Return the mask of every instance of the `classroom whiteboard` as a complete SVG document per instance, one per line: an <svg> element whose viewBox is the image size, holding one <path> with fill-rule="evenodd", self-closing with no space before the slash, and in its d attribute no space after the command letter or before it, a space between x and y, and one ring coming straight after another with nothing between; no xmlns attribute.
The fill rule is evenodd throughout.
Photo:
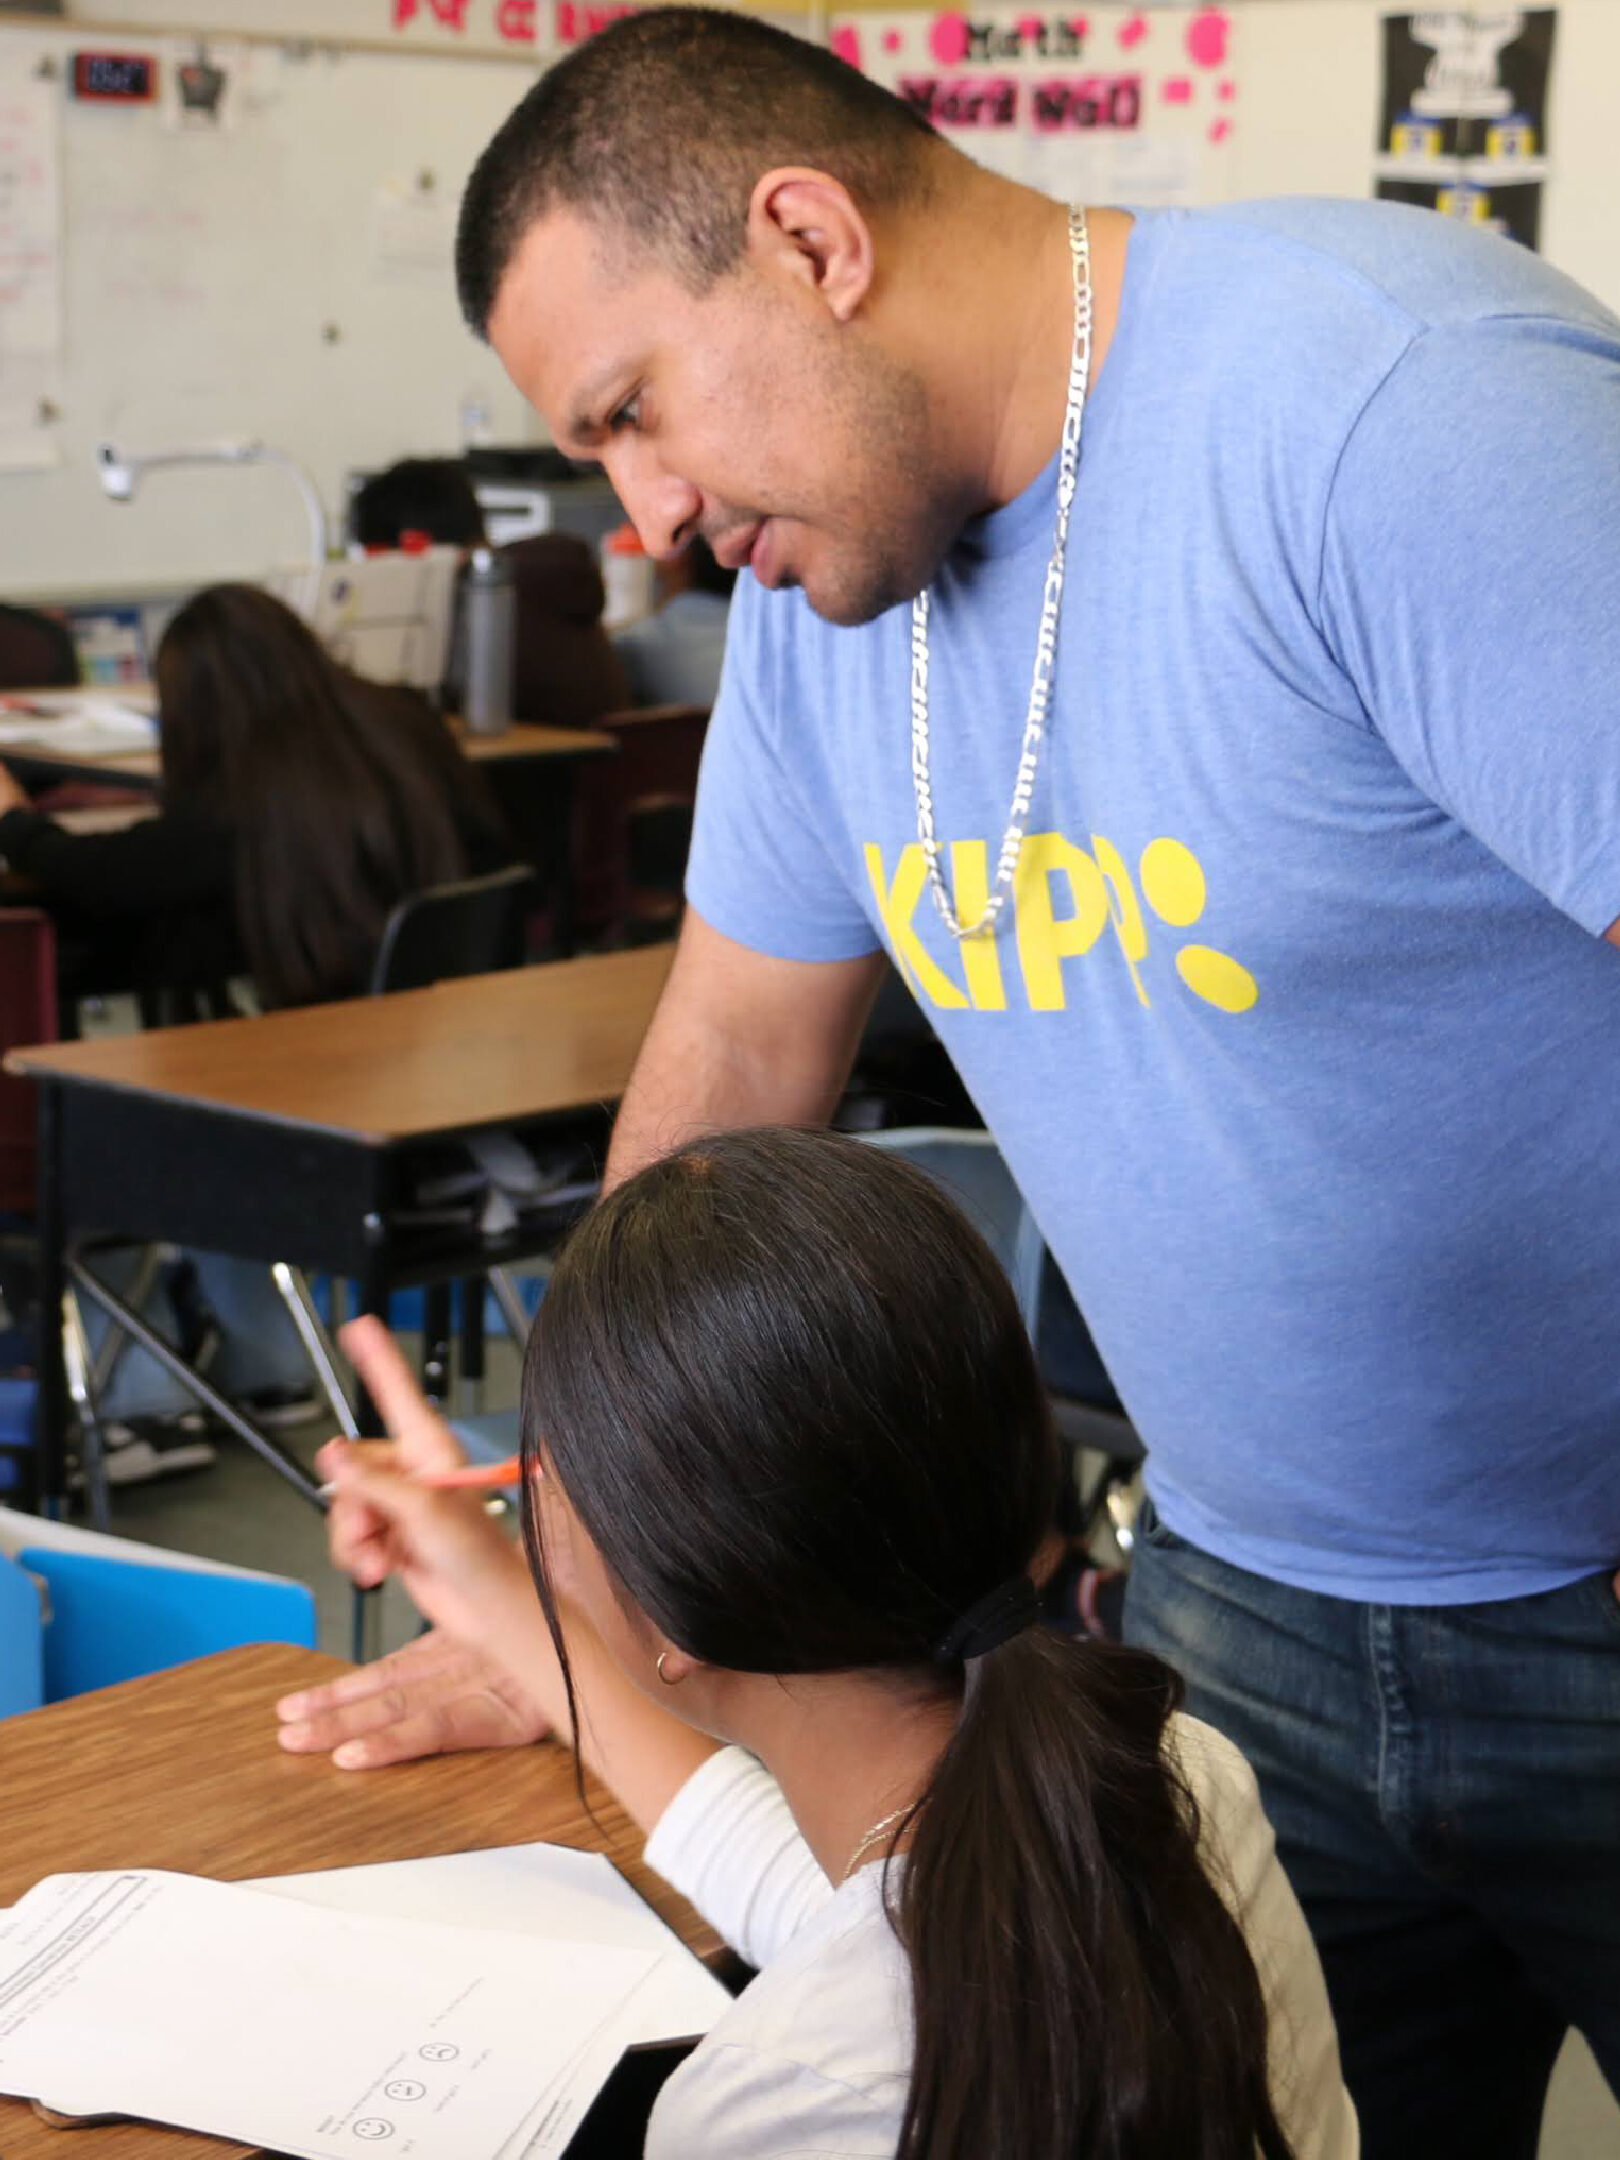
<svg viewBox="0 0 1620 2160"><path fill-rule="evenodd" d="M133 503L107 502L93 473L94 444L105 436L136 452L231 436L255 436L307 466L337 527L345 471L407 454L460 449L463 405L482 406L496 441L537 440L538 424L457 313L449 258L456 202L477 153L534 76L533 60L425 57L224 39L210 41L210 57L228 71L230 102L217 126L181 128L166 98L151 107L76 104L57 79L62 338L59 364L45 389L60 416L48 429L56 461L40 471L0 470L0 593L249 576L303 553L304 520L294 485L275 468L195 468L149 475ZM96 45L154 53L165 71L196 54L195 40L0 27L0 61L61 66L66 53ZM39 371L33 361L12 366L13 383L34 395ZM7 405L7 357L0 346L0 409Z"/></svg>
<svg viewBox="0 0 1620 2160"><path fill-rule="evenodd" d="M176 129L166 111L59 104L62 356L50 439L58 461L42 471L0 471L0 593L180 584L259 572L297 557L304 530L295 490L274 469L204 469L151 477L133 505L107 503L93 476L94 443L109 434L134 451L219 435L257 435L310 469L336 522L344 472L409 453L460 448L464 406L481 405L499 442L541 440L541 428L457 318L447 258L457 196L477 152L543 62L543 53L504 59L232 41L228 29L209 49L235 75L228 122L213 132ZM1208 192L1231 198L1293 193L1371 194L1380 89L1380 0L1231 0L1232 133L1208 168ZM1613 207L1620 175L1620 0L1561 0L1552 75L1541 251L1620 312L1620 256ZM20 49L36 60L114 38L82 24L77 32L0 27L0 58ZM271 0L170 0L168 16L273 28ZM115 42L155 52L166 68L195 55L196 40L124 33ZM130 20L142 0L85 0L86 7ZM7 412L7 356L0 340L0 419ZM1168 14L1149 8L1155 38L1168 33ZM360 0L344 0L344 20L360 21Z"/></svg>

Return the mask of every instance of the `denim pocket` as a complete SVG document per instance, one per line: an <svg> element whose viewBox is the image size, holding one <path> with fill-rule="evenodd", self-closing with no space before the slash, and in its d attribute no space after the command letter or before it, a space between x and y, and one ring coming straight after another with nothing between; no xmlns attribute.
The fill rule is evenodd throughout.
<svg viewBox="0 0 1620 2160"><path fill-rule="evenodd" d="M1134 1527L1134 1545L1156 1551L1183 1552L1191 1549L1188 1542L1164 1522L1151 1499L1145 1496L1138 1511Z"/></svg>
<svg viewBox="0 0 1620 2160"><path fill-rule="evenodd" d="M1578 1587L1598 1605L1600 1625L1606 1626L1616 1642L1620 1644L1620 1599L1615 1595L1614 1582L1620 1571L1618 1567L1608 1568L1582 1580Z"/></svg>

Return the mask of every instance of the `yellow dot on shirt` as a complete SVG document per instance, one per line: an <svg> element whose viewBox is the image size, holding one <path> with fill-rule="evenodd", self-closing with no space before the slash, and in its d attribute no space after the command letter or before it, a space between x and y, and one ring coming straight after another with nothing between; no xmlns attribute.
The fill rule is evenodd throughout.
<svg viewBox="0 0 1620 2160"><path fill-rule="evenodd" d="M1167 837L1152 840L1142 851L1139 868L1143 892L1153 910L1167 923L1183 927L1197 921L1203 912L1207 896L1206 878L1197 857L1183 843Z"/></svg>
<svg viewBox="0 0 1620 2160"><path fill-rule="evenodd" d="M1258 997L1258 987L1252 975L1236 960L1214 949L1199 945L1188 945L1176 953L1176 967L1184 983L1194 994L1222 1011L1235 1014L1251 1009Z"/></svg>

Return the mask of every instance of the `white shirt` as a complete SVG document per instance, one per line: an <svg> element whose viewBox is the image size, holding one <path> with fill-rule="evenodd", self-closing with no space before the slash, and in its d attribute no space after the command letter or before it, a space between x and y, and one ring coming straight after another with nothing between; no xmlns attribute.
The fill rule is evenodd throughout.
<svg viewBox="0 0 1620 2160"><path fill-rule="evenodd" d="M882 1906L883 1867L874 1861L836 1891L821 1871L769 1773L744 1751L728 1748L705 1763L673 1799L648 1840L646 1857L760 1973L667 2084L652 2113L645 2149L647 2160L894 2160L910 2075L913 2042L909 1962ZM1355 2113L1343 2083L1321 1969L1297 1902L1282 1872L1252 1771L1237 1749L1210 1728L1178 1715L1171 1741L1202 1814L1205 1864L1249 1940L1270 2013L1275 2105L1299 2160L1354 2160L1360 2148Z"/></svg>

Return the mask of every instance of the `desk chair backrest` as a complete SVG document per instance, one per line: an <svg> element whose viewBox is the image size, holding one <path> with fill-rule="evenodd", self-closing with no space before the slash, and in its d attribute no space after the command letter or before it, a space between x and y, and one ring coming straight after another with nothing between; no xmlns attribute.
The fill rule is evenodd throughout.
<svg viewBox="0 0 1620 2160"><path fill-rule="evenodd" d="M20 908L0 911L0 1051L53 1040L58 1034L56 941L51 918L41 910ZM33 1210L36 1154L36 1111L34 1083L0 1073L0 1213L29 1214Z"/></svg>
<svg viewBox="0 0 1620 2160"><path fill-rule="evenodd" d="M525 920L536 894L536 874L526 866L516 865L481 877L430 888L406 898L395 907L385 925L368 987L371 994L428 987L441 980L499 971L521 965L525 958Z"/></svg>
<svg viewBox="0 0 1620 2160"><path fill-rule="evenodd" d="M576 865L576 902L580 925L620 943L671 934L679 921L701 756L710 713L704 705L672 704L605 714L593 725L616 740L616 754L594 761L581 776L579 792L579 858Z"/></svg>
<svg viewBox="0 0 1620 2160"><path fill-rule="evenodd" d="M73 639L65 624L52 616L30 609L0 604L0 690L75 686L79 681L79 665Z"/></svg>

